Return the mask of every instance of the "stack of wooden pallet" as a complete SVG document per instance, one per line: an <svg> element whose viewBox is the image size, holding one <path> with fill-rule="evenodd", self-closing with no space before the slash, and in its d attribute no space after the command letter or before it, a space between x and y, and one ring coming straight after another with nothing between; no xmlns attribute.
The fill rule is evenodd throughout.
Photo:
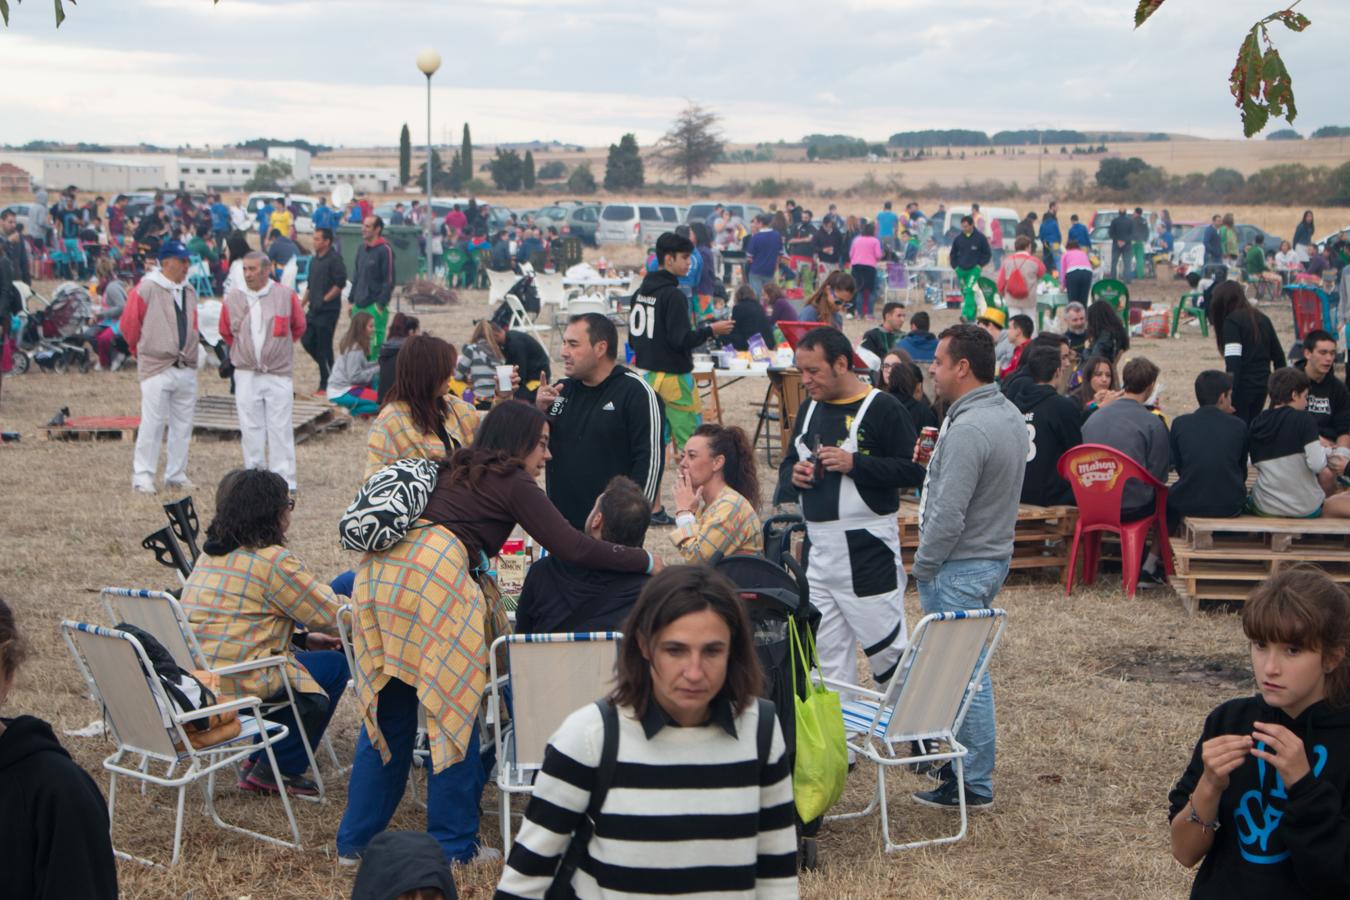
<svg viewBox="0 0 1350 900"><path fill-rule="evenodd" d="M1170 580L1188 612L1194 613L1203 600L1243 601L1261 581L1282 568L1299 563L1309 563L1321 569L1339 583L1350 585L1350 521L1331 519L1299 519L1245 516L1234 518L1186 518L1185 539L1172 542L1177 574Z"/></svg>
<svg viewBox="0 0 1350 900"><path fill-rule="evenodd" d="M1014 552L1010 566L1012 570L1058 570L1052 573L1058 576L1067 564L1069 546L1074 532L1078 511L1075 507L1061 506L1045 507L1021 503L1018 510L1014 540ZM918 501L903 501L899 512L900 542L910 560L918 544Z"/></svg>

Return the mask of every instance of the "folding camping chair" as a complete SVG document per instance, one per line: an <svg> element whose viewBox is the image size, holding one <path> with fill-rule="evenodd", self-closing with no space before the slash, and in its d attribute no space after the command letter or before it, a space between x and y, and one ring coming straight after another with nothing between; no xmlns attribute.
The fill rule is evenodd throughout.
<svg viewBox="0 0 1350 900"><path fill-rule="evenodd" d="M112 624L125 623L136 626L155 637L165 648L181 668L189 670L208 670L218 675L229 676L275 667L281 676L287 699L274 701L260 700L263 713L271 713L289 706L296 711L293 689L285 672L286 656L278 655L221 667L213 668L206 663L187 616L178 600L166 592L112 587L100 589L106 611ZM312 802L323 802L325 790L311 742L298 715L294 715L318 792L317 797L302 797ZM324 743L331 760L340 770L341 766L330 740L325 736Z"/></svg>
<svg viewBox="0 0 1350 900"><path fill-rule="evenodd" d="M1006 624L1006 611L996 609L944 612L925 616L916 627L894 677L885 692L826 679L827 686L857 698L842 704L846 731L856 735L848 746L863 760L876 765L877 788L864 810L827 816L826 822L864 817L879 809L884 849L888 852L958 841L966 835L968 823L963 768L968 751L956 738ZM949 761L958 785L960 828L955 835L896 844L891 838L885 776L887 768ZM917 755L896 755L906 753L917 740L928 751Z"/></svg>
<svg viewBox="0 0 1350 900"><path fill-rule="evenodd" d="M500 797L500 822L504 855L510 854L512 823L510 805L512 793L532 794L535 775L542 765L547 741L570 713L605 695L612 686L618 645L623 636L616 632L583 632L551 634L515 634L496 638L490 650L490 708L495 722L496 776ZM509 648L509 676L500 675L498 657L503 646ZM508 712L501 688L509 678L511 708Z"/></svg>
<svg viewBox="0 0 1350 900"><path fill-rule="evenodd" d="M511 270L501 271L486 269L489 296L488 301L490 307L495 307L500 301L506 297L508 292L521 277Z"/></svg>
<svg viewBox="0 0 1350 900"><path fill-rule="evenodd" d="M510 312L510 319L507 326L508 330L515 330L533 334L553 330L551 325L536 323L534 319L524 307L520 299L516 294L508 293L504 300Z"/></svg>
<svg viewBox="0 0 1350 900"><path fill-rule="evenodd" d="M109 775L108 805L110 829L115 817L118 776L178 790L171 866L179 861L187 786L205 781L205 809L217 826L291 849L300 849L300 835L287 792L278 792L294 840L287 841L228 823L221 818L214 806L215 775L219 770L239 764L261 745L278 783L282 781L272 747L289 733L285 726L263 720L260 699L249 696L186 713L169 712L174 709L158 679L146 675L154 670L139 642L125 632L67 620L61 623L62 633L95 701L105 710L117 749L102 762ZM238 711L242 731L236 737L206 748L193 748L183 727L188 723L230 711ZM115 850L117 856L154 866L153 861Z"/></svg>
<svg viewBox="0 0 1350 900"><path fill-rule="evenodd" d="M886 264L885 287L886 293L885 300L899 299L903 295L905 305L908 306L912 299L913 286L909 279L906 267L903 262L891 262Z"/></svg>

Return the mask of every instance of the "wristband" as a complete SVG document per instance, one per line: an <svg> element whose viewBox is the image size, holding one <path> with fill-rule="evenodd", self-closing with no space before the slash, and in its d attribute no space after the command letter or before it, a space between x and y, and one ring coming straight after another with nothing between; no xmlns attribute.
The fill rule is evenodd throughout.
<svg viewBox="0 0 1350 900"><path fill-rule="evenodd" d="M1192 801L1188 801L1190 812L1185 821L1194 823L1200 826L1202 831L1211 832L1217 832L1221 826L1221 822L1217 819L1211 822L1207 822L1201 819Z"/></svg>

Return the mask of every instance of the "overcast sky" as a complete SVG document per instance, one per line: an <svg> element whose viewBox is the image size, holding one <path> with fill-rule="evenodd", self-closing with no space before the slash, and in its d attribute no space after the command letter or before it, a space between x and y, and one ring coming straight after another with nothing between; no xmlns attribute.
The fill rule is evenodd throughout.
<svg viewBox="0 0 1350 900"><path fill-rule="evenodd" d="M1138 33L1131 27L1135 0L686 0L683 6L609 0L488 0L479 4L425 0L220 0L83 0L57 32L50 3L30 0L11 9L11 26L0 34L7 86L0 94L0 142L19 144L32 139L198 146L264 136L355 146L392 145L405 121L419 144L425 140L425 86L413 60L421 46L437 48L445 62L433 82L433 128L437 143L469 121L476 142L550 139L600 146L632 130L644 144L659 136L688 97L719 112L730 141L795 140L810 132L841 132L879 140L898 130L956 127L983 129L1042 127L1184 132L1209 137L1242 136L1226 81L1244 31L1282 0L1172 0ZM1274 37L1293 74L1301 116L1294 125L1306 134L1322 124L1350 124L1344 98L1343 38L1350 30L1350 5L1340 0L1309 0L1301 8L1315 23L1301 36L1279 27Z"/></svg>

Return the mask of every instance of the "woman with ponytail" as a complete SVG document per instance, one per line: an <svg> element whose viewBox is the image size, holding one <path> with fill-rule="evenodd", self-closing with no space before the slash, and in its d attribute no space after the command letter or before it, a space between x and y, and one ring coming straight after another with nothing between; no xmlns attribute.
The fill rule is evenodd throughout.
<svg viewBox="0 0 1350 900"><path fill-rule="evenodd" d="M672 538L686 562L712 564L723 557L761 553L763 548L760 520L756 511L760 501L758 480L750 440L740 427L706 424L699 427L687 442L674 489L676 504L676 527Z"/></svg>

